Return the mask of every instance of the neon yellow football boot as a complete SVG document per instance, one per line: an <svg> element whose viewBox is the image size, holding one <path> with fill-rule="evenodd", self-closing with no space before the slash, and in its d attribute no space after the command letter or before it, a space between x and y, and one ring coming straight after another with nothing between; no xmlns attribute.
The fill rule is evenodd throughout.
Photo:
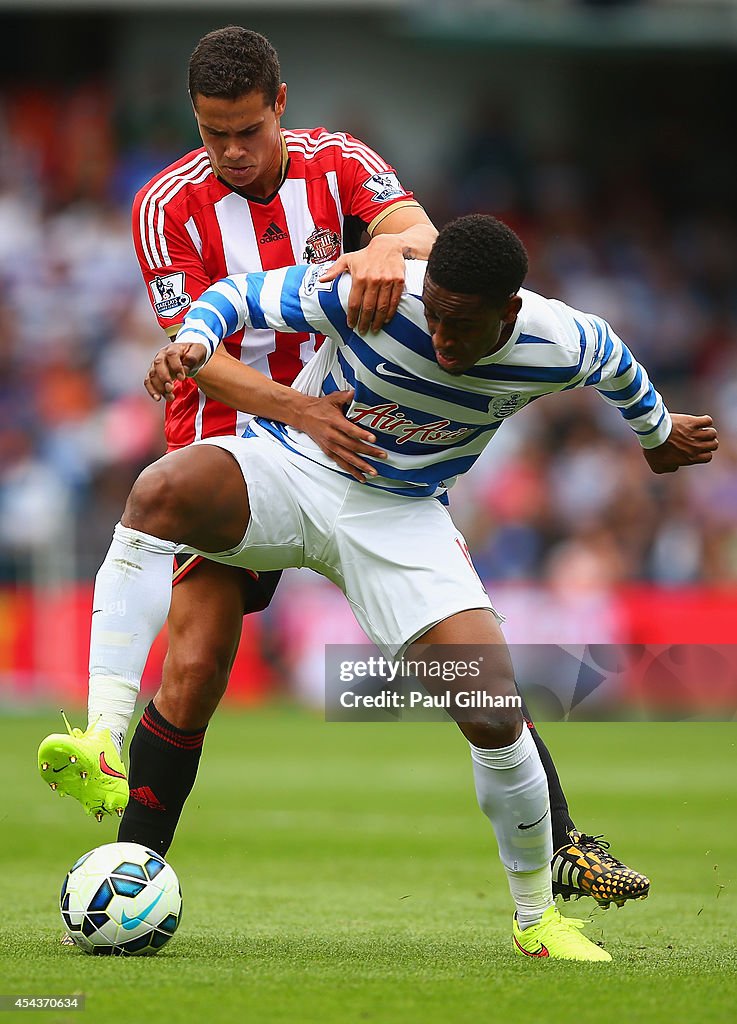
<svg viewBox="0 0 737 1024"><path fill-rule="evenodd" d="M80 802L88 815L94 814L99 822L105 814L122 815L129 798L129 790L125 769L108 729L91 726L85 731L71 727L62 711L67 734L51 734L41 742L38 752L38 766L42 779L61 796L70 795Z"/></svg>
<svg viewBox="0 0 737 1024"><path fill-rule="evenodd" d="M522 932L515 916L513 920L513 948L518 955L533 958L543 958L593 962L611 961L612 957L609 953L582 934L584 922L563 917L554 905L545 911L539 924L529 927Z"/></svg>

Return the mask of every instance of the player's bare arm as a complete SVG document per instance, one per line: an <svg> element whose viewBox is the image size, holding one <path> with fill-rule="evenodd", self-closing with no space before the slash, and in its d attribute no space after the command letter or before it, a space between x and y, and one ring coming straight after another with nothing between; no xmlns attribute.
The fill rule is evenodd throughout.
<svg viewBox="0 0 737 1024"><path fill-rule="evenodd" d="M144 382L147 391L155 401L173 401L176 382L198 373L198 385L207 396L232 408L283 422L309 435L338 466L359 482L365 482L366 476L376 476L376 470L361 458L361 454L380 459L386 458L385 453L374 447L375 436L347 419L344 412L353 397L353 391L336 392L326 397L309 396L280 384L230 356L221 345L203 369L207 353L204 345L195 342L183 343L172 342L160 349L153 361Z"/></svg>
<svg viewBox="0 0 737 1024"><path fill-rule="evenodd" d="M350 271L352 282L347 318L350 328L357 327L358 334L366 334L368 330L377 331L395 314L400 301L405 281L404 258L427 259L438 232L421 206L411 205L390 211L374 228L371 240L364 249L341 255L321 278L322 282L332 280L345 270Z"/></svg>
<svg viewBox="0 0 737 1024"><path fill-rule="evenodd" d="M659 474L675 472L680 467L707 463L711 461L719 445L717 433L711 416L707 415L696 416L673 413L672 418L672 429L666 441L657 447L643 450L644 456L653 472Z"/></svg>

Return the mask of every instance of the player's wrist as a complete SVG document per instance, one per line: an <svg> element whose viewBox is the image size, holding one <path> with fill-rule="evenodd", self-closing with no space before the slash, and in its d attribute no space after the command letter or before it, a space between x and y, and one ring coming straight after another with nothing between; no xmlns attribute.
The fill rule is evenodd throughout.
<svg viewBox="0 0 737 1024"><path fill-rule="evenodd" d="M315 401L315 399L292 388L284 388L285 393L282 397L282 414L279 418L284 423L301 432L307 432L305 426L308 414Z"/></svg>
<svg viewBox="0 0 737 1024"><path fill-rule="evenodd" d="M383 233L372 236L367 248L371 248L375 250L381 248L388 252L394 252L401 253L408 244L407 240L400 234Z"/></svg>
<svg viewBox="0 0 737 1024"><path fill-rule="evenodd" d="M432 225L418 224L410 227L401 232L394 234L387 234L379 236L393 241L397 250L405 260L427 260L438 232Z"/></svg>
<svg viewBox="0 0 737 1024"><path fill-rule="evenodd" d="M197 346L203 350L203 357L195 368L187 370L187 377L195 377L207 364L214 354L216 346L203 337L198 331L190 330L185 328L178 333L176 339L176 344L185 344L191 346Z"/></svg>
<svg viewBox="0 0 737 1024"><path fill-rule="evenodd" d="M668 410L664 409L661 419L654 430L650 433L640 435L639 439L641 447L645 450L653 450L662 447L670 439L673 425L671 416Z"/></svg>

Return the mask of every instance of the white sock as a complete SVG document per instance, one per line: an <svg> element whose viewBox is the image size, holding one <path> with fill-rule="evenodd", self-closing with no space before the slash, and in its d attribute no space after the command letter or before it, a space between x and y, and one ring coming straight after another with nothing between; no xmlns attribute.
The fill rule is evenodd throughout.
<svg viewBox="0 0 737 1024"><path fill-rule="evenodd" d="M511 894L515 904L518 924L522 931L531 926L539 923L544 911L553 905L550 862L533 872L518 872L505 868Z"/></svg>
<svg viewBox="0 0 737 1024"><path fill-rule="evenodd" d="M501 860L506 872L520 927L524 928L539 922L543 912L553 904L550 862L553 854L549 799L547 781L538 752L528 729L523 728L519 738L507 748L485 750L470 744L477 798L480 807L494 828Z"/></svg>
<svg viewBox="0 0 737 1024"><path fill-rule="evenodd" d="M109 728L114 740L120 749L134 711L141 678L151 646L166 620L170 606L173 557L177 545L118 524L115 528L112 543L96 578L91 628L89 671L88 724Z"/></svg>

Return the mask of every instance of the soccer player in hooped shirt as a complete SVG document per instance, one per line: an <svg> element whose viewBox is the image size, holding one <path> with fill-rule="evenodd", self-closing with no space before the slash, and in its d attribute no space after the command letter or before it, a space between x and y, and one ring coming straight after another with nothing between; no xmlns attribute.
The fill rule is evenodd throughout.
<svg viewBox="0 0 737 1024"><path fill-rule="evenodd" d="M312 266L234 276L207 290L189 314L177 343L168 347L149 383L162 396L179 376L198 372L228 335L248 324L282 330L323 332L328 340L295 381L295 389L318 396L351 386L349 417L369 424L376 437L376 455L367 455L364 485L339 468L312 439L291 425L260 417L251 423L245 437L212 437L165 456L138 478L97 579L90 662L120 689L139 678L149 647L165 620L171 589L171 560L181 544L221 563L263 570L307 565L340 585L363 629L385 654L432 660L439 644L484 645L481 686L487 695L506 700L453 715L470 746L477 800L493 826L514 905L513 949L524 957L592 961L612 959L554 907L551 874L552 835L548 786L540 756L519 709L508 703L515 691L512 667L491 601L469 561L464 541L440 500L456 475L468 471L505 419L541 395L590 385L619 410L638 437L648 464L658 474L710 461L718 443L710 416L670 415L643 368L603 320L520 288L527 269L526 253L516 234L492 217L472 216L454 222L441 231L428 260L407 263L406 289L396 315L369 341L348 326L349 275L325 282ZM233 405L250 389L250 370L243 366L233 378ZM111 639L105 609L114 605L124 608ZM280 396L278 383L262 387L263 407ZM105 723L114 720L114 705L96 704Z"/></svg>
<svg viewBox="0 0 737 1024"><path fill-rule="evenodd" d="M381 327L397 308L404 285L405 257L426 258L436 234L426 215L382 158L354 138L321 130L280 130L287 97L275 52L261 35L231 26L204 36L190 58L189 90L204 145L164 170L140 190L133 209L133 235L147 290L161 327L173 338L194 301L214 282L229 274L266 270L297 263L309 264L319 289L346 268L352 274L346 324L360 333ZM91 704L88 735L74 737L74 756L86 759L85 807L98 815L124 811L118 837L166 852L195 779L206 727L226 687L240 637L243 615L268 606L280 573L254 572L193 557L178 556L169 619L169 646L160 688L145 710L131 742L128 780L119 753L138 689L131 683L125 696L114 686L111 692L119 710L109 737L98 727L96 703ZM301 429L344 471L359 476L370 468L362 459L371 452L372 426L348 421L342 413L351 392L337 390L317 399L292 391L272 405L258 405L269 379L288 386L317 348L321 334L306 324L296 334L261 322L238 327L197 377L168 382L165 426L169 452L211 436L243 433L254 410ZM647 895L648 878L627 868L594 839L576 831L549 751L536 730L532 732L548 778L555 843L556 890L565 896L589 893L606 905L614 892L619 900ZM41 745L40 764L49 764L57 752L67 753L71 739L54 735ZM262 372L263 380L254 373L247 395L242 388L232 402L232 382L246 366ZM352 251L364 226L372 238L365 250ZM109 684L97 673L96 692L104 702ZM61 777L54 784L61 792L67 784Z"/></svg>

